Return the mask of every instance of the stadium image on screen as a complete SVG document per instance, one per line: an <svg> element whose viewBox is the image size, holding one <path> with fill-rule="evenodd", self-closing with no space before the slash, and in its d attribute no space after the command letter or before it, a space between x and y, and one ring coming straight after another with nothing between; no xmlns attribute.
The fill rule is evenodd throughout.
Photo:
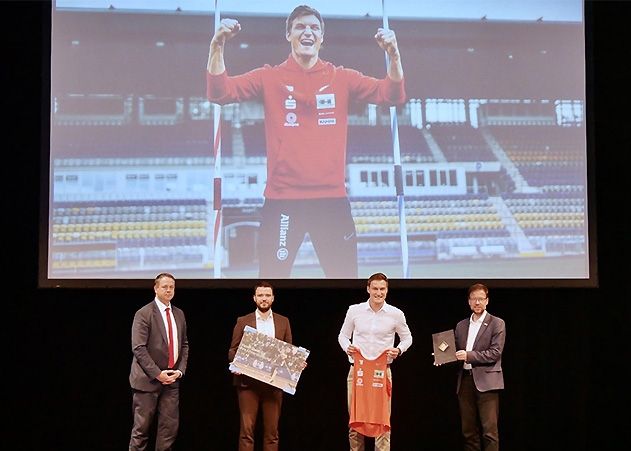
<svg viewBox="0 0 631 451"><path fill-rule="evenodd" d="M347 198L353 223L344 224L337 209L326 203L317 213L307 201L303 207L318 217L307 226L351 230L356 258L355 278L363 279L378 270L393 278L424 280L474 279L590 279L586 127L584 21L581 1L385 1L341 1L316 1L309 3L322 14L324 36L319 59L379 79L387 78L385 54L374 38L380 28L394 30L403 68L405 99L395 105L373 103L350 97L346 105L324 86L308 98L317 103L319 128L346 126L345 147L333 156L340 161L343 203ZM279 163L268 159L273 133L266 93L258 92L241 101L212 103L207 96L207 64L210 43L219 19L237 19L241 30L225 44L225 68L229 77L285 62L291 50L285 19L298 3L279 1L262 10L245 1L201 2L104 1L58 0L53 8L52 27L49 206L45 280L63 285L64 281L142 279L164 269L178 274L178 279L250 279L259 277L262 248L271 247L279 261L288 257L283 248L283 222L272 243L261 243L262 208L269 194L268 181ZM286 275L265 274L270 278L313 279L346 279L345 273L322 265L327 236L315 238L317 231L305 234ZM283 127L300 129L303 92L284 80ZM326 152L324 135L314 137L313 164L302 164L306 175ZM303 176L305 199L310 199L311 180ZM295 147L284 152L300 153Z"/></svg>

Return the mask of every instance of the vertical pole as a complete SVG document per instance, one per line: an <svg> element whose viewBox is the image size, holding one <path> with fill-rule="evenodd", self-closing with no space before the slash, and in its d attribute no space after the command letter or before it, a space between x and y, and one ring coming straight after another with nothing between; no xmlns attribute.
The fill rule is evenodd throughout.
<svg viewBox="0 0 631 451"><path fill-rule="evenodd" d="M403 269L403 278L410 278L409 267L409 254L407 230L406 223L405 204L403 184L403 176L401 162L401 155L399 142L398 125L396 110L396 106L390 106L390 123L392 139L394 166L394 175L398 209L401 250L401 257ZM383 28L389 31L389 23L385 5L385 0L382 0L382 12ZM385 52L386 70L388 70L390 62L387 52Z"/></svg>
<svg viewBox="0 0 631 451"><path fill-rule="evenodd" d="M223 256L222 237L222 192L221 194L222 182L221 153L221 106L217 104L213 104L213 134L214 168L213 191L213 208L214 212L213 241L213 259L214 263L213 270L213 277L217 279L221 278L221 269ZM220 26L220 18L219 1L215 0L214 5L214 27L215 33Z"/></svg>

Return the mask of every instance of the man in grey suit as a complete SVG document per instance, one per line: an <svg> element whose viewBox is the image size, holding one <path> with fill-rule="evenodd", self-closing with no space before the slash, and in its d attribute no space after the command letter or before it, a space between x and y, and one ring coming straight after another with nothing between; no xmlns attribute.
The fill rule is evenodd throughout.
<svg viewBox="0 0 631 451"><path fill-rule="evenodd" d="M468 302L473 315L458 323L455 330L456 348L456 358L464 363L458 376L457 389L461 418L461 425L465 451L499 451L498 415L499 411L499 390L504 389L504 384L501 361L505 340L505 324L503 320L487 312L488 299L488 287L478 283L471 286L468 291Z"/></svg>
<svg viewBox="0 0 631 451"><path fill-rule="evenodd" d="M254 433L258 411L261 406L263 417L263 451L277 451L279 444L278 424L282 405L282 391L278 388L243 375L235 373L233 381L237 391L240 413L239 451L252 451L254 447ZM292 334L288 318L272 311L271 308L274 301L273 286L267 282L262 281L255 284L253 299L257 307L255 311L249 314L238 318L234 328L231 343L228 354L229 362L233 361L244 333L245 326L256 328L258 332L271 336L288 343L292 343Z"/></svg>
<svg viewBox="0 0 631 451"><path fill-rule="evenodd" d="M177 435L179 423L179 379L183 377L186 370L188 355L188 344L185 315L182 310L172 305L171 301L175 292L175 279L171 274L161 273L155 279L154 289L155 299L137 311L134 317L131 336L133 357L129 379L133 394L133 425L129 447L130 450L146 450L148 442L150 428L157 412L158 419L155 449L162 451L171 450Z"/></svg>

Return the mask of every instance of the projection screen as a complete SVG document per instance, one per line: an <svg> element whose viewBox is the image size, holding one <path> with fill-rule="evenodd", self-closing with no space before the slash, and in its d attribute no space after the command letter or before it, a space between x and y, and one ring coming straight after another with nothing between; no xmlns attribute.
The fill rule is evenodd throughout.
<svg viewBox="0 0 631 451"><path fill-rule="evenodd" d="M523 281L516 284L591 285L595 278L594 244L589 232L585 101L586 77L583 3L579 0L537 0L311 1L322 16L321 29L286 30L286 19L298 2L224 1L216 1L58 0L52 8L48 223L43 245L40 286L88 286L97 280L116 287L166 270L185 280L221 279L219 287L261 277L277 280L360 280L379 270L396 279L442 284L471 279ZM237 20L241 30L223 46L226 74L207 76L208 49L216 26L215 18ZM391 80L385 55L375 36L380 28L395 30L404 81ZM291 51L314 51L318 33L323 37L316 66L300 67ZM404 92L404 98L384 98L383 90ZM290 39L303 31L310 36Z"/></svg>

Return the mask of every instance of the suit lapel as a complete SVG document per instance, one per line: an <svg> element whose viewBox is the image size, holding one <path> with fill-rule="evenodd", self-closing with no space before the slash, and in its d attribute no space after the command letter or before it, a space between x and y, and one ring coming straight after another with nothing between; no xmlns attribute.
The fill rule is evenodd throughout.
<svg viewBox="0 0 631 451"><path fill-rule="evenodd" d="M280 319L277 315L273 315L275 334L275 338L283 340L282 339L284 336L285 331L283 329L281 332L281 327Z"/></svg>
<svg viewBox="0 0 631 451"><path fill-rule="evenodd" d="M158 324L158 328L165 343L168 345L167 333L165 328L164 321L161 315L160 309L159 308L156 304L154 300L153 303L153 313L155 322Z"/></svg>
<svg viewBox="0 0 631 451"><path fill-rule="evenodd" d="M463 327L463 333L459 333L459 341L461 341L461 343L457 343L457 346L461 349L465 349L467 343L470 324L470 320L467 320L464 326Z"/></svg>
<svg viewBox="0 0 631 451"><path fill-rule="evenodd" d="M255 329L257 329L256 318L256 313L254 312L252 313L247 315L246 318L246 325L251 327Z"/></svg>

